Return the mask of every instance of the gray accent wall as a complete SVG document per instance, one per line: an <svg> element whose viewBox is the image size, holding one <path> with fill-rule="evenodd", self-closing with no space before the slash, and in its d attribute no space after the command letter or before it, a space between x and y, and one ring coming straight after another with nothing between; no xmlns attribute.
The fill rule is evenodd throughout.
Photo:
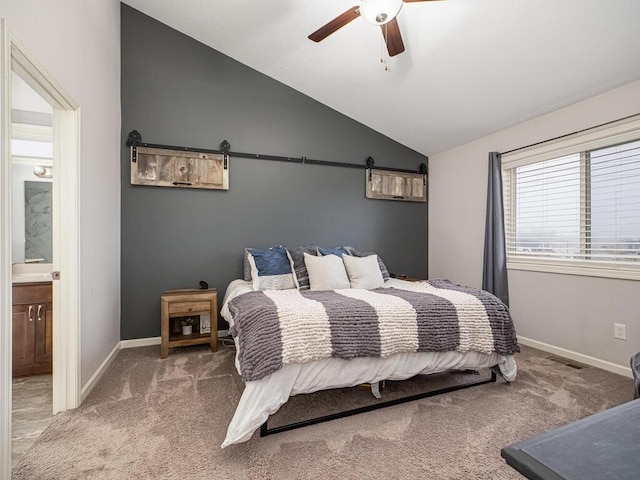
<svg viewBox="0 0 640 480"><path fill-rule="evenodd" d="M122 4L122 150L122 282L121 339L131 339L160 336L160 296L166 289L195 288L202 279L218 289L220 304L229 281L242 277L242 254L244 247L295 246L313 243L322 246L352 245L359 249L378 252L391 272L423 277L427 274L427 204L365 199L365 170L297 164L230 157L229 191L201 190L130 185L129 151L124 142L132 129L140 131L143 142L168 145L215 149L226 138L234 151L364 164L367 157L372 155L377 165L416 169L427 158L285 85L250 68L127 6ZM220 330L229 326L220 319Z"/></svg>

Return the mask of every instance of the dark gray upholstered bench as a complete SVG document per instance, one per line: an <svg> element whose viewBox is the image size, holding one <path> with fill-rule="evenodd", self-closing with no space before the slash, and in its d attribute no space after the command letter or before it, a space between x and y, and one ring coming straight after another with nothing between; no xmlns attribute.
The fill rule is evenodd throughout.
<svg viewBox="0 0 640 480"><path fill-rule="evenodd" d="M640 476L640 455L638 455L638 440L640 436L640 352L631 357L630 363L635 383L634 396L635 400L517 443L502 449L501 454L508 464L530 480L637 480Z"/></svg>
<svg viewBox="0 0 640 480"><path fill-rule="evenodd" d="M638 455L638 440L640 436L640 399L637 399L525 440L502 449L501 454L508 464L530 480L637 480L640 476L640 455Z"/></svg>

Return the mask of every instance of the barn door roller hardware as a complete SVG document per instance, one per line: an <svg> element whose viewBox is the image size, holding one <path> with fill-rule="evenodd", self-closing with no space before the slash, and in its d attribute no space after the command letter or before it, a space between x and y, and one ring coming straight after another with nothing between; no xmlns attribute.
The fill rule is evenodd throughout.
<svg viewBox="0 0 640 480"><path fill-rule="evenodd" d="M284 162L348 168L365 169L372 170L374 163L373 157L368 157L365 164L360 164L312 159L305 156L297 157L290 157L262 154L236 152L231 150L231 145L227 140L223 140L219 146L219 150L205 149L145 143L142 143L142 138L140 133L136 130L132 130L129 134L126 143L127 147L131 147L131 162L137 162L137 148L142 147L184 151L189 152L220 154L224 155L225 170L228 166L228 161L229 157L245 158L261 160L280 161ZM382 167L376 166L375 169L393 172L410 173L422 173L425 177L425 183L427 168L426 163L421 163L418 170L413 170L389 167Z"/></svg>
<svg viewBox="0 0 640 480"><path fill-rule="evenodd" d="M126 143L127 147L132 147L132 152L131 159L132 163L137 161L137 147L141 140L141 134L136 130L132 130L129 134Z"/></svg>

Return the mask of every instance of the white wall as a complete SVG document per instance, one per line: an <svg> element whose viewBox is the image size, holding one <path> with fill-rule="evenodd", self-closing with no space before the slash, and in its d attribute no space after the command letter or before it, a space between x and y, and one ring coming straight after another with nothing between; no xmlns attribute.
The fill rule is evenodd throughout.
<svg viewBox="0 0 640 480"><path fill-rule="evenodd" d="M640 113L640 82L635 82L603 94L434 156L429 159L429 277L447 277L456 282L480 288L482 276L488 152L493 151L503 152L634 114ZM634 281L519 271L511 270L509 274L510 304L518 335L626 367L631 355L640 350L640 281ZM613 339L613 322L626 324L628 341Z"/></svg>
<svg viewBox="0 0 640 480"><path fill-rule="evenodd" d="M80 107L81 161L81 235L80 267L81 271L81 384L85 384L119 341L120 321L120 44L120 2L115 0L4 0L0 4L0 17L6 18L8 27L18 42L62 85L64 90Z"/></svg>

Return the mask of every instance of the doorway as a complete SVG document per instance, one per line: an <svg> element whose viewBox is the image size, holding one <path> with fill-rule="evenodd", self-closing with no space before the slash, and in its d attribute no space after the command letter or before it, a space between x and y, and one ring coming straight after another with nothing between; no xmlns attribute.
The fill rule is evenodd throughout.
<svg viewBox="0 0 640 480"><path fill-rule="evenodd" d="M2 101L2 146L0 162L3 193L0 197L0 245L2 249L0 260L0 303L2 319L13 319L13 306L12 285L16 275L48 276L51 282L53 323L52 340L53 360L51 414L77 407L80 403L79 253L79 107L46 71L7 31L6 25L3 20L0 25L2 43L1 54L0 97ZM12 82L22 82L50 107L51 163L34 166L45 175L54 171L51 184L51 244L50 258L46 258L42 250L20 251L14 258L13 191L12 179L14 168L12 160L12 117L29 120L23 125L33 124L39 115L30 115L12 108ZM0 476L9 478L11 470L12 345L13 330L11 321L4 321L0 327L0 430L1 438L0 463L3 467ZM43 129L24 127L31 134ZM32 318L38 320L36 304Z"/></svg>
<svg viewBox="0 0 640 480"><path fill-rule="evenodd" d="M11 72L11 121L12 219L12 383L12 467L16 465L21 456L35 441L53 419L52 386L52 282L50 277L53 270L53 185L54 181L53 154L53 107L32 89L16 72Z"/></svg>

